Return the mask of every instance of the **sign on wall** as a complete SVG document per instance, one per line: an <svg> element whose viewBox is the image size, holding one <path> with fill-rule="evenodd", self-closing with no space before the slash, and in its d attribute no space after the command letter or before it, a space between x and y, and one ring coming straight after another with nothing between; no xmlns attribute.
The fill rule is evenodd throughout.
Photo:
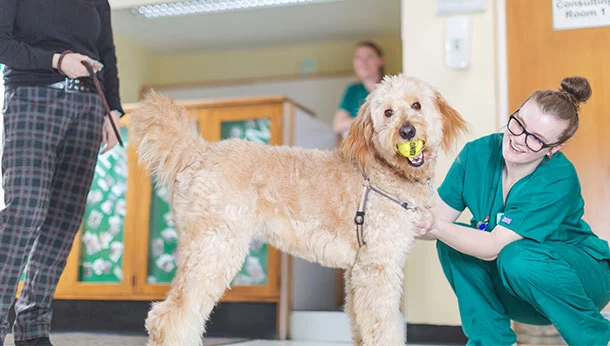
<svg viewBox="0 0 610 346"><path fill-rule="evenodd" d="M596 27L610 26L610 0L552 0L553 24L553 30L559 30L576 29Z"/></svg>

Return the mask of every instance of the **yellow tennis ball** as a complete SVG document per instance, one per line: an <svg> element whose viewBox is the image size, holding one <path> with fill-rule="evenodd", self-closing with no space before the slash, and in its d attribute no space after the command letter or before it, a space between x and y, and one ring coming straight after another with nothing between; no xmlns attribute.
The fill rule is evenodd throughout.
<svg viewBox="0 0 610 346"><path fill-rule="evenodd" d="M402 156L409 158L413 158L419 155L422 151L424 147L424 142L421 140L418 140L414 141L404 142L397 145L398 150Z"/></svg>

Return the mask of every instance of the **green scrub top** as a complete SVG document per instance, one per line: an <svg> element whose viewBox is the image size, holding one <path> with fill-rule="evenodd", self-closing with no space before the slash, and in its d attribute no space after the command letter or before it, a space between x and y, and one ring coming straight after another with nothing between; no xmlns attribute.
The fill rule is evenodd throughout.
<svg viewBox="0 0 610 346"><path fill-rule="evenodd" d="M572 163L560 152L555 153L551 159L545 157L536 170L513 185L504 205L502 191L502 175L504 164L502 153L502 144L503 134L493 134L468 143L457 157L438 190L438 194L444 202L455 210L462 211L467 207L473 215L471 226L475 227L480 222L489 219L487 231L491 231L499 224L529 239L539 242L559 242L578 245L597 260L610 260L610 251L608 243L595 235L588 224L582 219L584 212L584 202L577 173Z"/></svg>
<svg viewBox="0 0 610 346"><path fill-rule="evenodd" d="M345 91L342 99L339 106L339 109L347 111L353 118L357 116L359 108L361 107L369 93L368 92L362 83L353 83L347 87Z"/></svg>

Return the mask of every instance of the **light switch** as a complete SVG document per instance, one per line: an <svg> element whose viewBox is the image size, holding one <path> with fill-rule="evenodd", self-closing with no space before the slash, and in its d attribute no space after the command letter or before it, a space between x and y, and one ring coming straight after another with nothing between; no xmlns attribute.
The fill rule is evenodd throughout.
<svg viewBox="0 0 610 346"><path fill-rule="evenodd" d="M468 16L455 16L447 18L446 22L445 43L445 63L448 68L465 69L470 66L470 35L469 20Z"/></svg>

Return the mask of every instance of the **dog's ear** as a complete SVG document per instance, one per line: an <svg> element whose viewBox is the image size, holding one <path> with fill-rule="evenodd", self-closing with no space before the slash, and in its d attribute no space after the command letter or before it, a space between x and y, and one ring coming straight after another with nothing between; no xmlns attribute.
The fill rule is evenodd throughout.
<svg viewBox="0 0 610 346"><path fill-rule="evenodd" d="M342 144L342 148L341 148L344 158L357 161L362 167L365 167L367 161L373 154L373 146L372 139L374 132L369 103L365 102L361 107L357 116L354 120Z"/></svg>
<svg viewBox="0 0 610 346"><path fill-rule="evenodd" d="M436 92L436 100L437 106L442 116L443 132L443 136L441 144L441 148L446 152L450 151L457 143L461 135L465 134L469 128L467 123L455 109L451 107L440 93Z"/></svg>

